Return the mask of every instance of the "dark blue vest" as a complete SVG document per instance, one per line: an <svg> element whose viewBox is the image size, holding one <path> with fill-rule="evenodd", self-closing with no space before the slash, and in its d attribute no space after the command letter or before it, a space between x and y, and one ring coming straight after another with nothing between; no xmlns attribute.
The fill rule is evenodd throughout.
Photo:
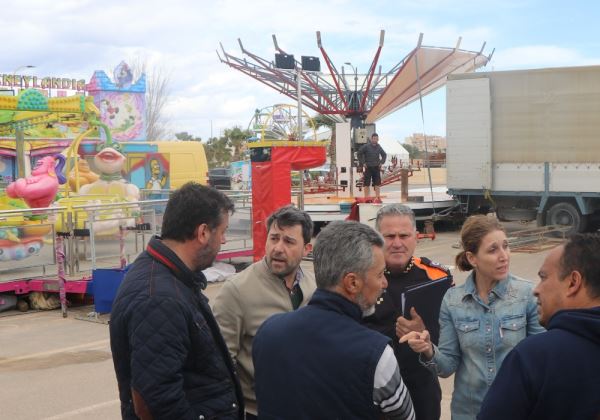
<svg viewBox="0 0 600 420"><path fill-rule="evenodd" d="M258 413L260 419L377 419L380 415L379 408L373 404L373 390L375 369L386 345L390 342L389 338L360 324L362 313L359 307L339 294L318 288L307 306L293 312L274 315L264 322L253 341L253 358L254 362Z"/></svg>

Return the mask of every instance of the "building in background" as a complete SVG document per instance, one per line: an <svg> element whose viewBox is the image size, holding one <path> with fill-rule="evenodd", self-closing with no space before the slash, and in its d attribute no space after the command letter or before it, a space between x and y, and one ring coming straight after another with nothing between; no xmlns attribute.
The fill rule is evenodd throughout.
<svg viewBox="0 0 600 420"><path fill-rule="evenodd" d="M446 137L433 135L426 135L427 143L427 148L428 152L433 152L438 153L445 152L447 147ZM404 143L411 145L418 149L420 151L425 151L425 136L421 133L413 133L412 135L404 139Z"/></svg>

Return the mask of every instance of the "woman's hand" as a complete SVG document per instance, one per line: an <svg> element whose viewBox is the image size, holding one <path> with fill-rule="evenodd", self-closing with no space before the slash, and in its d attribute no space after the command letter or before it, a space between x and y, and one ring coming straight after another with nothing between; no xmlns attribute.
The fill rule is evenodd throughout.
<svg viewBox="0 0 600 420"><path fill-rule="evenodd" d="M407 343L414 352L420 353L424 356L426 360L430 360L433 356L433 347L430 338L430 334L426 329L421 332L413 331L408 333L404 335L400 338L400 343Z"/></svg>

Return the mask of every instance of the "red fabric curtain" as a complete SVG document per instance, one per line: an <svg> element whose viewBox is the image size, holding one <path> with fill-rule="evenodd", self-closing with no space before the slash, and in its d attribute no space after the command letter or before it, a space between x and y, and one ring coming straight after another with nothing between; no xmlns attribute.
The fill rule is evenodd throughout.
<svg viewBox="0 0 600 420"><path fill-rule="evenodd" d="M265 245L267 232L266 227L266 221L269 215L279 208L291 203L291 170L297 170L308 169L320 166L326 162L326 147L320 146L300 147L274 146L271 151L271 162L252 162L252 213L254 261L260 260L265 255Z"/></svg>

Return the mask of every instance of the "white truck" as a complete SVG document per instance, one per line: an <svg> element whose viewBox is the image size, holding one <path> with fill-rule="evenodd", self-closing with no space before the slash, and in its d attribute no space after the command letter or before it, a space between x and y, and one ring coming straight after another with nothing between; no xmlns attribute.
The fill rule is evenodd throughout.
<svg viewBox="0 0 600 420"><path fill-rule="evenodd" d="M459 201L462 215L494 210L501 220L537 220L539 225L571 225L570 232L585 231L593 227L600 210L600 66L591 66L475 73L449 76L447 84L447 184L449 193Z"/></svg>

